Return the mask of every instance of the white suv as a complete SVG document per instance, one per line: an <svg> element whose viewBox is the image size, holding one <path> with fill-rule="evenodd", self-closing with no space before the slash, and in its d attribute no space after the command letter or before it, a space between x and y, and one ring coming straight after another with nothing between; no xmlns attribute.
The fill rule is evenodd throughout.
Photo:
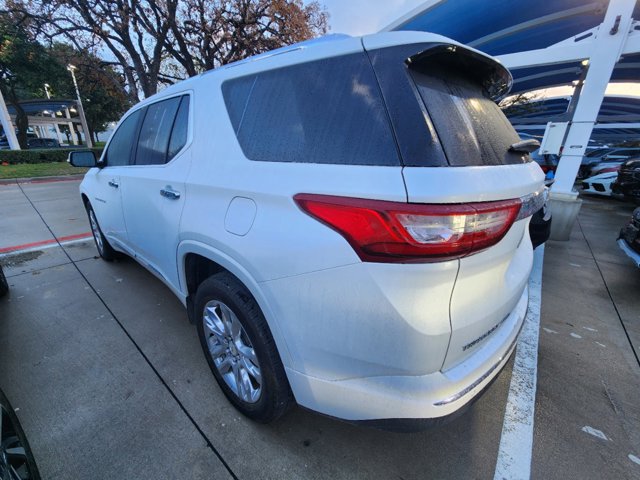
<svg viewBox="0 0 640 480"><path fill-rule="evenodd" d="M283 414L292 402L347 421L440 420L467 405L496 376L511 354L527 308L527 281L532 265L532 247L527 228L531 214L541 206L544 174L525 152L533 146L521 141L493 100L508 91L512 76L492 58L433 33L397 32L355 38L339 36L303 43L221 68L179 83L136 105L123 118L98 162L90 152L73 152L70 161L76 166L93 166L80 186L100 255L110 261L117 250L133 257L169 286L187 307L190 320L196 324L205 356L223 392L243 414L265 423Z"/></svg>

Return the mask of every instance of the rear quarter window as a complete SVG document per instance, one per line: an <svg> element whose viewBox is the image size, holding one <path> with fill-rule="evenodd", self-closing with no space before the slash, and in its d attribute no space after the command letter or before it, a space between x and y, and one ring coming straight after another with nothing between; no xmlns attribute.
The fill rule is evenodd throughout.
<svg viewBox="0 0 640 480"><path fill-rule="evenodd" d="M364 54L352 54L283 68L226 81L221 88L231 122L244 155L251 161L393 166L401 165L389 121L371 65Z"/></svg>

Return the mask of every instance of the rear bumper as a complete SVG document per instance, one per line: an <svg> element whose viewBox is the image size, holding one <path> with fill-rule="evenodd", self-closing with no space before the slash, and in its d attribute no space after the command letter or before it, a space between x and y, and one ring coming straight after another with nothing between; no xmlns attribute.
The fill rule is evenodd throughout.
<svg viewBox="0 0 640 480"><path fill-rule="evenodd" d="M483 345L464 361L449 369L422 376L380 376L330 381L306 375L287 368L288 377L297 401L303 406L327 415L350 421L371 421L374 425L386 427L409 422L415 419L433 419L426 424L441 423L444 418L454 414L474 400L490 383L507 363L514 348L526 315L529 291L525 288L516 306L501 325Z"/></svg>

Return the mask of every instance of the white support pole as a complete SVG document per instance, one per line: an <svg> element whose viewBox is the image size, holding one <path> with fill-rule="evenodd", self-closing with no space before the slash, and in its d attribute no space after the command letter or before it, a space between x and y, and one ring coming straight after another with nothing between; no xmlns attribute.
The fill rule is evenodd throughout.
<svg viewBox="0 0 640 480"><path fill-rule="evenodd" d="M626 43L631 33L632 15L636 0L610 0L604 20L596 30L592 50L589 56L589 65L580 96L576 103L571 123L566 136L562 153L555 175L555 181L551 188L550 207L553 217L551 228L551 238L555 240L569 240L573 226L578 215L582 202L578 197L578 193L572 189L600 110L605 92L616 64L625 48Z"/></svg>
<svg viewBox="0 0 640 480"><path fill-rule="evenodd" d="M632 19L632 13L635 6L636 0L611 0L605 18L598 31L594 44L594 48L589 59L589 70L585 79L580 98L576 105L571 125L568 131L552 191L572 195L574 182L594 127L611 75L629 36Z"/></svg>
<svg viewBox="0 0 640 480"><path fill-rule="evenodd" d="M63 143L60 130L58 124L59 123L53 123L53 125L56 135L59 145ZM55 113L56 112L52 113L52 118L56 119Z"/></svg>
<svg viewBox="0 0 640 480"><path fill-rule="evenodd" d="M74 123L70 121L69 120L68 125L70 132L73 145L78 145L78 140L73 124ZM71 119L71 116L68 108L65 108L65 112L66 116L67 119Z"/></svg>
<svg viewBox="0 0 640 480"><path fill-rule="evenodd" d="M2 93L0 91L0 121L4 130L4 133L8 141L10 149L15 150L20 150L20 146L15 133L15 129L11 121Z"/></svg>
<svg viewBox="0 0 640 480"><path fill-rule="evenodd" d="M58 142L60 145L62 142L61 133L59 129L58 124L58 123L53 122L53 126L55 130ZM45 83L44 85L47 98L47 99L51 99L51 97L49 89L50 88L49 84ZM52 110L51 115L52 119L56 119L56 112Z"/></svg>

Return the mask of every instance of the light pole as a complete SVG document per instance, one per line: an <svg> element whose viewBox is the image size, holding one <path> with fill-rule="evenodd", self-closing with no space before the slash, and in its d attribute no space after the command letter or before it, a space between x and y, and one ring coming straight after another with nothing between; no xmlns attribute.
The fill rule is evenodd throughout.
<svg viewBox="0 0 640 480"><path fill-rule="evenodd" d="M54 128L56 132L58 143L62 143L61 135L57 121L56 117L55 111L52 111L51 116L52 118L56 119L56 122L53 123ZM51 99L50 90L50 86L47 82L44 85L46 95L49 100Z"/></svg>
<svg viewBox="0 0 640 480"><path fill-rule="evenodd" d="M83 106L80 95L74 71L78 68L73 65L68 64L67 68L71 73L77 97L80 117L82 125L84 135L87 147L92 148L93 146L91 138L89 132Z"/></svg>

